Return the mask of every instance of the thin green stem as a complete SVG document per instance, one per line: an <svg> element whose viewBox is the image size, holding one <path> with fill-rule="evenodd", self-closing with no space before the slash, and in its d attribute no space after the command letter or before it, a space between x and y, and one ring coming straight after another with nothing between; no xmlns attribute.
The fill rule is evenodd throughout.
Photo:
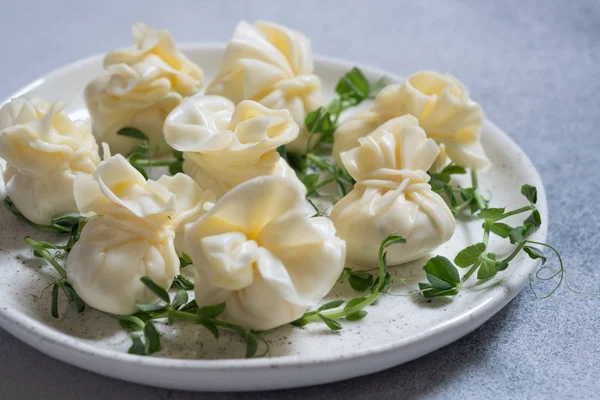
<svg viewBox="0 0 600 400"><path fill-rule="evenodd" d="M34 240L26 236L25 242L31 247L43 258L58 272L63 279L66 279L67 275L65 269L56 261L54 256L52 256L48 250L42 247Z"/></svg>
<svg viewBox="0 0 600 400"><path fill-rule="evenodd" d="M323 135L317 136L316 128L320 123L326 114L325 110L322 106L319 110L319 115L317 121L313 125L313 127L309 130L309 134L306 145L306 153L308 154L312 151L317 147L321 140ZM312 141L315 137L317 138L315 143L313 146Z"/></svg>
<svg viewBox="0 0 600 400"><path fill-rule="evenodd" d="M348 306L349 302L344 308L340 309L325 310L321 312L315 311L306 314L301 318L305 321L310 322L322 322L322 320L319 316L319 314L334 320L345 317L356 312L361 310L375 302L384 292L388 275L387 271L386 252L386 239L379 248L378 256L379 264L378 268L379 272L377 287L372 290L363 300L349 307Z"/></svg>
<svg viewBox="0 0 600 400"><path fill-rule="evenodd" d="M137 159L132 163L137 166L142 167L163 166L170 166L175 165L179 162L181 161L177 160L163 160L141 159Z"/></svg>
<svg viewBox="0 0 600 400"><path fill-rule="evenodd" d="M485 209L486 207L485 202L479 191L478 183L478 179L476 173L476 171L472 169L470 172L471 180L472 181L473 195L480 209Z"/></svg>
<svg viewBox="0 0 600 400"><path fill-rule="evenodd" d="M249 330L240 326L225 322L220 320L214 319L207 319L205 320L209 321L215 325L223 328L235 331L240 333L245 334L251 330Z"/></svg>
<svg viewBox="0 0 600 400"><path fill-rule="evenodd" d="M483 242L485 245L487 250L489 239L490 234L490 230L486 223L485 229L484 227L483 238Z"/></svg>
<svg viewBox="0 0 600 400"><path fill-rule="evenodd" d="M480 263L475 263L467 272L462 278L460 284L461 285L469 279L473 274L480 266Z"/></svg>
<svg viewBox="0 0 600 400"><path fill-rule="evenodd" d="M485 202L479 191L479 189L478 188L473 191L473 195L480 209L485 209L486 207Z"/></svg>
<svg viewBox="0 0 600 400"><path fill-rule="evenodd" d="M307 195L308 196L314 193L320 188L326 185L336 181L336 178L329 178L316 184Z"/></svg>
<svg viewBox="0 0 600 400"><path fill-rule="evenodd" d="M380 246L378 253L379 266L379 270L378 283L375 293L380 293L383 291L385 284L385 280L387 272L387 266L386 257L385 246Z"/></svg>
<svg viewBox="0 0 600 400"><path fill-rule="evenodd" d="M496 219L494 220L497 221L504 219L513 215L516 215L530 210L534 210L535 209L534 207L530 205L531 206L525 206L515 210L504 213L503 215Z"/></svg>
<svg viewBox="0 0 600 400"><path fill-rule="evenodd" d="M525 243L526 242L521 242L509 256L503 260L500 261L508 263L514 259L522 249L524 247Z"/></svg>
<svg viewBox="0 0 600 400"><path fill-rule="evenodd" d="M307 197L306 199L307 201L312 207L315 211L316 212L315 216L321 215L322 214L321 210L319 210L315 203L309 198Z"/></svg>
<svg viewBox="0 0 600 400"><path fill-rule="evenodd" d="M474 171L472 168L470 171L470 175L472 183L472 187L475 189L479 188L478 187L478 180L475 169Z"/></svg>
<svg viewBox="0 0 600 400"><path fill-rule="evenodd" d="M565 276L566 271L565 271L562 259L558 251L552 246L542 242L533 241L529 240L526 240L522 243L528 243L540 245L548 248L552 250L556 255L559 262L560 268L557 272L550 267L543 267L538 270L535 275L536 278L542 280L549 280L557 276L560 276L559 280L555 287L546 295L540 297L537 293L533 287L533 274L530 275L530 287L537 299L544 299L550 297L560 286ZM547 278L543 278L539 275L541 271L547 269L551 270L554 274Z"/></svg>
<svg viewBox="0 0 600 400"><path fill-rule="evenodd" d="M312 153L308 153L306 156L308 161L309 161L318 167L323 170L330 170L330 165L319 157L315 155Z"/></svg>
<svg viewBox="0 0 600 400"><path fill-rule="evenodd" d="M454 214L456 214L464 209L470 205L470 203L468 202L463 202L460 206L456 207L453 208L454 212Z"/></svg>
<svg viewBox="0 0 600 400"><path fill-rule="evenodd" d="M54 228L62 233L69 233L71 232L71 228L69 228L56 224L52 224L51 227Z"/></svg>
<svg viewBox="0 0 600 400"><path fill-rule="evenodd" d="M167 312L161 314L155 317L156 319L161 318L165 318L170 315L178 319L199 322L207 322L223 328L235 331L244 334L250 331L249 330L240 326L223 321L212 318L201 317L195 314L171 309Z"/></svg>
<svg viewBox="0 0 600 400"><path fill-rule="evenodd" d="M331 319L339 319L349 315L355 312L363 309L377 300L382 293L377 290L366 296L363 301L353 306L348 308L329 310L304 316L303 319L309 322L322 322L322 321L318 314L320 314Z"/></svg>

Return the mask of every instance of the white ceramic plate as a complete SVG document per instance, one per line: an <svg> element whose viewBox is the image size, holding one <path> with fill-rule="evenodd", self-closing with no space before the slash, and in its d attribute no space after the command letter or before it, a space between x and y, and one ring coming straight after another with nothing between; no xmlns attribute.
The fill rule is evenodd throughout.
<svg viewBox="0 0 600 400"><path fill-rule="evenodd" d="M114 319L89 308L81 315L61 303L62 318L58 320L50 316L50 290L38 298L55 275L24 246L23 237L29 235L39 239L56 240L52 235L41 234L22 224L2 205L0 209L0 266L0 326L32 346L49 355L82 368L112 377L150 385L189 390L227 391L277 389L336 381L382 370L408 361L446 345L475 329L502 308L521 290L537 263L523 256L517 258L506 271L487 283L469 286L453 299L424 300L420 296L404 297L385 296L374 306L369 307L369 316L360 322L346 322L342 331L332 332L320 323L302 328L283 326L266 337L272 343L271 357L243 360L244 345L238 336L223 335L218 342L200 326L179 324L174 328L161 326L163 350L154 357L141 357L125 353L131 341ZM538 205L543 221L542 227L535 235L535 240L544 241L547 230L547 206L543 185L537 172L523 151L504 133L492 123L486 122L482 144L495 166L479 177L484 193L492 199L492 206L507 206L509 210L524 205L524 199L519 193L521 184L528 183L538 187ZM88 119L82 95L85 84L103 72L101 55L65 66L35 81L11 97L31 91L50 101L66 101L71 117ZM204 69L207 81L215 74L224 46L195 44L182 46L186 54ZM453 239L436 252L450 258L467 245L481 240L481 223L460 221ZM336 81L355 64L324 57L315 57L316 73L322 78L326 95L332 97ZM395 292L413 290L423 277L422 269L425 259L391 270L393 276L407 278L408 285L394 284ZM368 78L374 80L385 74L393 80L400 80L398 76L361 65ZM357 296L346 284L339 284L329 298ZM492 240L491 244L499 254L508 253L511 247ZM522 222L522 216L514 219L514 223Z"/></svg>

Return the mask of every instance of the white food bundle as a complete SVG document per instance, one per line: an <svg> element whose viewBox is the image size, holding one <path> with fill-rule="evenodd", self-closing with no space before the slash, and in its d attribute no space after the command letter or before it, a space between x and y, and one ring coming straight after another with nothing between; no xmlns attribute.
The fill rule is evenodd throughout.
<svg viewBox="0 0 600 400"><path fill-rule="evenodd" d="M185 240L196 269L195 289L196 301L199 306L215 305L225 301L226 307L221 317L227 321L257 330L267 330L296 320L311 306L315 305L330 291L340 274L344 265L346 246L344 241L337 237L335 229L330 220L324 217L308 218L304 212L304 192L288 180L280 177L259 177L239 185L221 198L211 210L198 221L186 226Z"/></svg>
<svg viewBox="0 0 600 400"><path fill-rule="evenodd" d="M85 98L93 123L94 133L98 140L109 144L113 152L127 154L137 145L137 140L116 134L120 129L126 127L137 128L150 138L150 145L160 145L164 143L162 131L164 121L171 110L181 103L183 99L196 93L201 89L203 82L203 73L199 66L192 62L179 51L171 34L165 30L159 31L141 23L133 24L133 33L137 43L134 47L112 51L104 57L104 66L108 74L91 82L85 89ZM168 146L163 146L165 152Z"/></svg>
<svg viewBox="0 0 600 400"><path fill-rule="evenodd" d="M306 114L325 104L321 91L321 80L313 71L312 51L309 40L301 33L274 23L261 21L252 24L242 21L236 27L233 36L226 49L216 78L207 86L206 93L226 97L236 103L246 100L254 100L272 109L288 109L301 128L298 138L287 146L289 150L305 154L309 135L304 123Z"/></svg>
<svg viewBox="0 0 600 400"><path fill-rule="evenodd" d="M455 164L472 169L483 169L489 166L489 161L480 143L480 138L484 120L483 112L479 104L470 99L467 89L455 78L448 74L444 75L429 71L420 71L409 76L402 84L390 84L377 95L374 106L369 110L355 115L343 122L335 132L333 155L341 164L340 154L358 145L358 139L367 135L386 121L407 114L415 116L424 132L439 145L442 151L440 157L434 166L437 168L447 161L446 156L450 158Z"/></svg>
<svg viewBox="0 0 600 400"><path fill-rule="evenodd" d="M210 190L220 197L239 184L258 176L278 176L286 178L299 187L304 188L295 173L277 151L278 147L289 143L297 137L299 129L288 110L273 110L253 101L243 101L236 106L229 100L220 96L195 96L185 100L170 114L165 123L165 138L168 144L175 149L183 152L184 158L183 171L196 180L202 188Z"/></svg>
<svg viewBox="0 0 600 400"><path fill-rule="evenodd" d="M348 243L347 262L360 269L368 269L378 266L378 249L382 241L392 234L406 237L406 244L398 244L388 249L387 260L389 265L396 265L422 257L451 238L455 227L454 217L443 199L431 190L427 171L439 154L439 148L433 140L428 138L415 117L407 115L389 120L367 136L358 139L359 146L341 154L342 161L349 174L357 181L353 190L333 207L331 217L339 236Z"/></svg>
<svg viewBox="0 0 600 400"><path fill-rule="evenodd" d="M139 279L146 275L164 288L168 288L179 271L179 260L174 245L175 231L180 223L193 215L199 216L203 211L207 196L191 178L183 174L162 177L157 181L147 180L119 154L102 162L93 176L76 177L74 192L80 214L91 218L82 231L80 239L71 250L67 260L67 274L68 280L82 299L89 305L102 311L120 315L128 315L138 311L136 304L146 304L154 302L156 298Z"/></svg>
<svg viewBox="0 0 600 400"><path fill-rule="evenodd" d="M63 110L65 106L61 103L51 104L37 97L31 96L23 96L11 100L0 109L0 156L8 163L4 173L4 179L7 195L26 218L36 224L49 225L52 217L61 212L77 209L73 193L73 183L76 175L93 173L100 161L97 146L89 125L79 121L72 121Z"/></svg>

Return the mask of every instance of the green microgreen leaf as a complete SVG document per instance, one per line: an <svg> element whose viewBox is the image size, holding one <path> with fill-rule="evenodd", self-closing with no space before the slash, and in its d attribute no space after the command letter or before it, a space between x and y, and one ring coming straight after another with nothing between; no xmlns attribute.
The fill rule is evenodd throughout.
<svg viewBox="0 0 600 400"><path fill-rule="evenodd" d="M122 136L124 136L136 139L148 141L149 139L145 134L138 129L133 127L124 127L117 131L117 135Z"/></svg>
<svg viewBox="0 0 600 400"><path fill-rule="evenodd" d="M314 174L309 174L303 177L302 179L302 183L306 186L307 190L307 193L310 193L316 190L315 187L316 187L319 180L319 174L317 173L312 173Z"/></svg>
<svg viewBox="0 0 600 400"><path fill-rule="evenodd" d="M442 256L435 256L427 262L427 263L424 267L427 279L434 288L442 290L448 290L457 287L460 283L460 279L458 271L451 261Z"/></svg>
<svg viewBox="0 0 600 400"><path fill-rule="evenodd" d="M366 301L368 299L365 297L358 297L360 298L356 298L349 300L344 309L346 311L352 309L362 303Z"/></svg>
<svg viewBox="0 0 600 400"><path fill-rule="evenodd" d="M191 301L187 303L187 304L180 308L180 311L190 312L195 314L199 307L198 307L196 302L194 301L196 300L191 300Z"/></svg>
<svg viewBox="0 0 600 400"><path fill-rule="evenodd" d="M331 161L312 153L307 153L304 165L305 170L299 172L299 176L307 188L307 196L319 196L317 189L331 183L335 184L341 197L345 196L349 191L354 183L353 180L344 169L337 166ZM319 171L324 172L320 181L321 175Z"/></svg>
<svg viewBox="0 0 600 400"><path fill-rule="evenodd" d="M190 256L184 253L182 253L182 254L179 258L180 264L180 268L182 268L187 267L187 266L192 264L193 262L190 257Z"/></svg>
<svg viewBox="0 0 600 400"><path fill-rule="evenodd" d="M470 212L474 215L478 210L482 209L477 199L477 189L471 188L466 188L461 190L461 197L465 203L469 204Z"/></svg>
<svg viewBox="0 0 600 400"><path fill-rule="evenodd" d="M333 134L337 126L338 121L342 112L350 107L356 106L367 98L371 98L385 86L386 81L382 79L373 84L369 83L360 69L354 68L341 78L336 87L336 91L339 97L333 99L328 104L308 113L304 121L307 128L311 134L307 144L306 152L318 152L322 149L323 145L330 146L333 141ZM316 141L312 139L316 137Z"/></svg>
<svg viewBox="0 0 600 400"><path fill-rule="evenodd" d="M51 218L51 225L61 231L68 232L74 227L81 222L83 217L78 212L72 211L66 211L61 213L57 214Z"/></svg>
<svg viewBox="0 0 600 400"><path fill-rule="evenodd" d="M505 261L498 261L497 265L496 266L496 270L499 271L504 271L509 265L509 263Z"/></svg>
<svg viewBox="0 0 600 400"><path fill-rule="evenodd" d="M425 298L432 298L437 297L452 296L458 294L458 288L454 288L442 290L434 287L434 286L428 283L419 283L419 289L422 294Z"/></svg>
<svg viewBox="0 0 600 400"><path fill-rule="evenodd" d="M124 329L134 331L141 331L144 329L145 323L143 320L136 316L132 315L128 316L119 316L119 323Z"/></svg>
<svg viewBox="0 0 600 400"><path fill-rule="evenodd" d="M171 304L171 306L175 309L177 309L186 304L187 304L188 300L188 294L186 290L179 290L176 294Z"/></svg>
<svg viewBox="0 0 600 400"><path fill-rule="evenodd" d="M285 160L288 161L287 156L287 151L285 145L281 145L276 149L280 156L281 157Z"/></svg>
<svg viewBox="0 0 600 400"><path fill-rule="evenodd" d="M357 311L352 313L346 316L346 320L351 321L357 321L365 317L368 313L367 311L363 310L359 310Z"/></svg>
<svg viewBox="0 0 600 400"><path fill-rule="evenodd" d="M177 288L183 290L193 290L194 288L194 283L185 277L181 275L178 275L174 280L172 286L172 287Z"/></svg>
<svg viewBox="0 0 600 400"><path fill-rule="evenodd" d="M136 304L136 306L140 311L145 312L152 312L163 311L167 309L167 307L163 305L155 304Z"/></svg>
<svg viewBox="0 0 600 400"><path fill-rule="evenodd" d="M527 224L523 226L517 226L511 231L509 235L509 239L512 244L518 243L524 240L533 233L538 228L533 225Z"/></svg>
<svg viewBox="0 0 600 400"><path fill-rule="evenodd" d="M489 219L494 220L499 218L504 214L505 210L505 208L485 208L487 209L483 209L479 212L478 217L482 219Z"/></svg>
<svg viewBox="0 0 600 400"><path fill-rule="evenodd" d="M443 189L444 186L449 183L450 179L450 175L449 174L437 173L429 173L430 177L429 183L433 190L436 190Z"/></svg>
<svg viewBox="0 0 600 400"><path fill-rule="evenodd" d="M75 304L78 313L84 312L85 308L85 303L81 298L75 291L70 284L66 283L62 285L62 287L70 302L73 301Z"/></svg>
<svg viewBox="0 0 600 400"><path fill-rule="evenodd" d="M332 134L335 128L335 125L332 114L324 107L321 107L313 111L309 112L305 118L305 124L309 132L314 133L328 134Z"/></svg>
<svg viewBox="0 0 600 400"><path fill-rule="evenodd" d="M303 317L291 322L292 325L300 327L304 326L310 323L310 321Z"/></svg>
<svg viewBox="0 0 600 400"><path fill-rule="evenodd" d="M547 260L546 256L544 255L542 251L534 247L528 246L524 246L523 249L531 259L541 259L543 265Z"/></svg>
<svg viewBox="0 0 600 400"><path fill-rule="evenodd" d="M196 322L202 326L210 332L214 337L214 338L218 340L220 335L217 326L213 323L209 321L204 320L200 320Z"/></svg>
<svg viewBox="0 0 600 400"><path fill-rule="evenodd" d="M223 313L226 307L226 303L224 301L223 303L217 304L216 305L200 307L196 312L196 314L200 317L211 318L215 318L219 316L219 315Z"/></svg>
<svg viewBox="0 0 600 400"><path fill-rule="evenodd" d="M374 282L374 278L372 274L361 271L350 271L348 274L348 281L351 287L355 290L359 292L363 292L367 290L372 287Z"/></svg>
<svg viewBox="0 0 600 400"><path fill-rule="evenodd" d="M142 141L134 148L128 157L128 160L131 162L137 161L141 159L144 159L153 155L153 152L148 142L149 141Z"/></svg>
<svg viewBox="0 0 600 400"><path fill-rule="evenodd" d="M58 307L59 286L56 282L53 286L52 292L51 313L54 318L59 318Z"/></svg>
<svg viewBox="0 0 600 400"><path fill-rule="evenodd" d="M534 209L531 215L524 220L524 225L528 225L528 224L532 225L537 228L541 226L541 217L539 211L536 209Z"/></svg>
<svg viewBox="0 0 600 400"><path fill-rule="evenodd" d="M160 342L160 336L153 323L149 321L146 321L144 329L144 335L146 339L147 347L146 354L152 354L160 350L161 347Z"/></svg>
<svg viewBox="0 0 600 400"><path fill-rule="evenodd" d="M336 308L340 306L345 303L345 300L333 300L335 301L331 301L321 306L316 310L318 311L323 311Z"/></svg>
<svg viewBox="0 0 600 400"><path fill-rule="evenodd" d="M450 164L444 168L441 172L441 174L451 175L458 174L466 174L466 170L464 167L453 164Z"/></svg>
<svg viewBox="0 0 600 400"><path fill-rule="evenodd" d="M175 150L172 151L174 158L175 156L175 160L172 164L168 165L169 172L172 176L178 173L183 173L183 163L184 159L183 156L183 152Z"/></svg>
<svg viewBox="0 0 600 400"><path fill-rule="evenodd" d="M141 355L143 356L147 354L146 349L146 347L141 337L139 336L136 336L132 337L132 344L128 351L129 354Z"/></svg>
<svg viewBox="0 0 600 400"><path fill-rule="evenodd" d="M145 276L141 278L142 283L153 293L159 298L165 302L165 303L170 304L170 299L167 291L159 285L153 281L150 277L146 276Z"/></svg>
<svg viewBox="0 0 600 400"><path fill-rule="evenodd" d="M148 321L152 319L152 315L148 313L140 311L133 315L144 322Z"/></svg>
<svg viewBox="0 0 600 400"><path fill-rule="evenodd" d="M449 185L444 185L443 187L443 191L446 195L450 201L450 206L451 204L452 209L456 209L458 206L458 202L454 194L454 189Z"/></svg>
<svg viewBox="0 0 600 400"><path fill-rule="evenodd" d="M480 242L473 245L469 246L458 253L453 262L459 267L465 268L470 266L478 262L481 254L485 251L486 247L484 243Z"/></svg>
<svg viewBox="0 0 600 400"><path fill-rule="evenodd" d="M320 313L317 313L318 317L332 330L336 331L342 329L342 327L340 323Z"/></svg>
<svg viewBox="0 0 600 400"><path fill-rule="evenodd" d="M360 69L355 67L343 76L338 83L335 90L340 96L353 99L358 103L369 97L369 92L370 84Z"/></svg>
<svg viewBox="0 0 600 400"><path fill-rule="evenodd" d="M65 246L65 251L70 251L73 247L79 240L83 229L87 223L87 218L81 217L78 223L71 228L71 234Z"/></svg>
<svg viewBox="0 0 600 400"><path fill-rule="evenodd" d="M521 192L523 196L525 196L529 202L533 205L537 203L537 188L531 185L525 184L521 187Z"/></svg>
<svg viewBox="0 0 600 400"><path fill-rule="evenodd" d="M498 262L492 262L487 260L483 260L478 270L477 279L482 280L488 279L496 275L497 271L496 267L497 263Z"/></svg>
<svg viewBox="0 0 600 400"><path fill-rule="evenodd" d="M506 224L506 223L499 222L495 222L493 223L488 225L491 232L503 238L507 238L512 230L515 229L511 226Z"/></svg>
<svg viewBox="0 0 600 400"><path fill-rule="evenodd" d="M300 154L288 151L287 152L287 161L291 168L292 167L296 172L305 171L306 169L306 158Z"/></svg>
<svg viewBox="0 0 600 400"><path fill-rule="evenodd" d="M391 234L385 238L381 245L382 248L385 249L390 246L397 243L406 243L406 238L403 236L395 235Z"/></svg>
<svg viewBox="0 0 600 400"><path fill-rule="evenodd" d="M256 337L252 332L248 332L245 334L246 346L246 352L245 357L248 358L253 358L256 354L258 346L257 339L256 341Z"/></svg>

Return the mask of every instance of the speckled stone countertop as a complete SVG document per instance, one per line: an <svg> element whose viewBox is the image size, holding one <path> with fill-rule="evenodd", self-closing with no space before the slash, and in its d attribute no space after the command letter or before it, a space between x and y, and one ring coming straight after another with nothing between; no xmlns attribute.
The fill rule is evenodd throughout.
<svg viewBox="0 0 600 400"><path fill-rule="evenodd" d="M5 1L0 14L0 40L2 51L0 98L4 98L19 88L56 67L127 43L131 23L139 20L170 29L179 41L227 41L237 20L265 19L277 21L301 30L312 39L314 52L357 61L404 75L425 68L449 72L460 78L471 90L472 97L482 104L487 116L509 134L522 146L539 170L546 187L550 210L549 242L560 248L573 286L590 291L600 290L600 272L596 261L600 255L599 151L600 101L600 3L596 1L416 1L404 3L399 1L215 1L210 3L189 1L126 1L79 2L71 1ZM234 394L187 393L141 386L99 376L49 358L0 330L0 399L231 399L235 398L278 399L314 398L335 399L459 398L463 399L502 398L598 398L600 394L600 310L600 298L574 294L563 287L549 300L536 300L528 288L481 328L453 344L410 363L374 375L327 385L268 393Z"/></svg>

